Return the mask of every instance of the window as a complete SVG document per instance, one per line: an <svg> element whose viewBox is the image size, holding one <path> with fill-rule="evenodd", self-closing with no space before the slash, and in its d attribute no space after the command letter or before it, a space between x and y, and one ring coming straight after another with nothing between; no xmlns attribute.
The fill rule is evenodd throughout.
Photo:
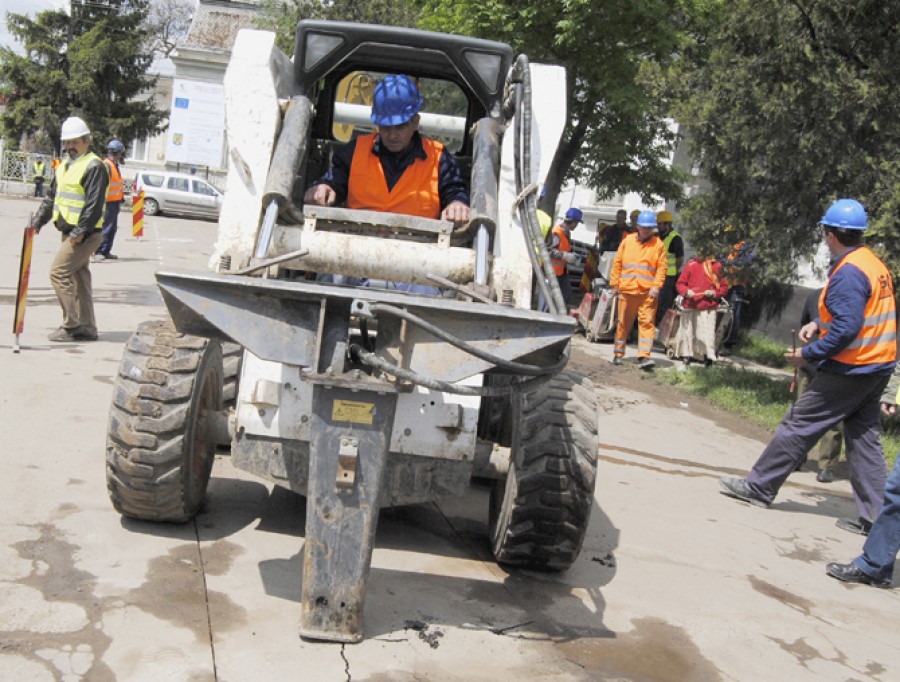
<svg viewBox="0 0 900 682"><path fill-rule="evenodd" d="M192 181L193 188L193 192L209 196L215 196L218 192L205 182L197 180Z"/></svg>
<svg viewBox="0 0 900 682"><path fill-rule="evenodd" d="M138 139L138 138L133 139L127 151L126 158L128 160L141 161L146 162L149 154L149 138L146 137Z"/></svg>
<svg viewBox="0 0 900 682"><path fill-rule="evenodd" d="M156 174L144 173L141 176L141 183L146 186L157 187L162 187L164 180L164 176Z"/></svg>
<svg viewBox="0 0 900 682"><path fill-rule="evenodd" d="M189 182L188 178L170 177L166 186L170 189L187 192L190 191Z"/></svg>

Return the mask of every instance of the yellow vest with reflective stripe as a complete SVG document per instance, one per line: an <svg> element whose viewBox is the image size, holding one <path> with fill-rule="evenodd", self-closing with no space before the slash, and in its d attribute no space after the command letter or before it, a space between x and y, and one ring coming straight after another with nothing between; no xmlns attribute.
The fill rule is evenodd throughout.
<svg viewBox="0 0 900 682"><path fill-rule="evenodd" d="M97 155L89 151L66 167L65 162L59 164L56 169L56 193L54 203L53 221L55 222L60 217L69 225L77 226L80 216L85 204L85 191L81 182L88 167L93 160L100 161ZM102 211L95 227L101 227L103 223Z"/></svg>
<svg viewBox="0 0 900 682"><path fill-rule="evenodd" d="M666 276L675 276L677 274L676 254L669 252L669 248L672 241L676 236L681 236L672 228L663 240L663 244L666 250L667 268Z"/></svg>

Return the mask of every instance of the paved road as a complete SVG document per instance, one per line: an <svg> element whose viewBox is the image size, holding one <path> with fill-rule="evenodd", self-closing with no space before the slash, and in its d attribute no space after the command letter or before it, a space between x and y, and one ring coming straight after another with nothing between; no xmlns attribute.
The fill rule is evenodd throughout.
<svg viewBox="0 0 900 682"><path fill-rule="evenodd" d="M230 467L228 457L217 458L205 510L190 525L157 525L121 519L108 504L104 471L105 432L111 389L123 345L138 322L165 315L152 278L158 268L204 268L215 236L213 223L149 217L143 241L129 239L123 215L117 261L93 265L100 341L86 344L50 344L44 340L61 316L46 274L58 242L50 226L37 239L22 353L11 353L12 333L0 345L4 474L0 508L0 680L204 680L617 680L900 680L900 592L843 585L824 576L824 561L854 557L861 539L834 528L834 518L854 512L847 482L820 486L811 472L797 474L770 511L745 505L718 495L717 476L746 470L761 449L761 442L735 435L688 410L661 408L641 392L598 388L603 405L600 474L589 536L576 567L561 576L505 572L492 562L486 540L487 490L447 503L388 510L381 515L366 608L366 640L355 646L304 642L297 637L304 507L302 498L264 484ZM0 273L0 329L11 330L21 230L34 202L0 197ZM578 343L576 358L585 366L606 361L609 346Z"/></svg>

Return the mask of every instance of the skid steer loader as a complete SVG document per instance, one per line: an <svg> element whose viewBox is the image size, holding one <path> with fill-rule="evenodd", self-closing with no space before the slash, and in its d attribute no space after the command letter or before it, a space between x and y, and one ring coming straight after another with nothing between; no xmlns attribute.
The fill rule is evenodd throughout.
<svg viewBox="0 0 900 682"><path fill-rule="evenodd" d="M596 478L598 410L591 382L566 368L575 321L567 315L535 216L538 178L545 174L564 126L565 72L559 67L531 64L502 43L408 29L322 21L301 21L292 62L275 47L271 32L241 31L224 79L230 170L211 273L160 271L156 277L171 319L141 324L126 345L114 387L107 441L107 482L112 504L122 515L147 520L185 523L201 509L217 446L229 446L233 465L307 497L299 634L305 638L355 643L363 637L363 607L379 509L465 495L474 481L491 484L488 530L496 560L505 565L564 571L577 559L587 530ZM347 98L349 78L371 82L394 72L417 78L426 101L419 126L424 135L442 140L470 179L472 217L466 226L404 215L301 204L305 188L326 169L338 136L372 130L364 94ZM369 287L324 284L316 273L367 278ZM443 295L429 296L397 291L396 282L435 285ZM551 311L537 312L538 291Z"/></svg>

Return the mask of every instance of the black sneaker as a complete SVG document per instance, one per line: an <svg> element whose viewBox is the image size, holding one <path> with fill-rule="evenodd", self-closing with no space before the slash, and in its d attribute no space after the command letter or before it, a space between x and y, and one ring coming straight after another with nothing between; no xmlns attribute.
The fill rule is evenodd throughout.
<svg viewBox="0 0 900 682"><path fill-rule="evenodd" d="M646 357L640 359L638 363L639 368L643 370L652 370L655 366L655 362L650 358Z"/></svg>
<svg viewBox="0 0 900 682"><path fill-rule="evenodd" d="M724 489L721 493L760 507L768 507L770 503L765 500L750 489L746 480L733 477L724 476L720 478L720 484Z"/></svg>
<svg viewBox="0 0 900 682"><path fill-rule="evenodd" d="M848 564L830 563L826 564L826 572L828 575L844 582L864 584L882 588L891 588L892 582L874 578L865 573L852 562Z"/></svg>
<svg viewBox="0 0 900 682"><path fill-rule="evenodd" d="M821 469L817 475L816 480L821 483L832 483L835 479L834 474L831 470L825 469Z"/></svg>
<svg viewBox="0 0 900 682"><path fill-rule="evenodd" d="M613 358L612 363L613 365L617 366L621 366L623 363L622 358L618 356L617 356Z"/></svg>
<svg viewBox="0 0 900 682"><path fill-rule="evenodd" d="M865 536L868 536L872 526L872 522L861 517L857 519L843 518L837 519L836 526L841 529L853 533Z"/></svg>
<svg viewBox="0 0 900 682"><path fill-rule="evenodd" d="M111 253L107 254L104 254L106 259L108 259L115 260L119 257Z"/></svg>

